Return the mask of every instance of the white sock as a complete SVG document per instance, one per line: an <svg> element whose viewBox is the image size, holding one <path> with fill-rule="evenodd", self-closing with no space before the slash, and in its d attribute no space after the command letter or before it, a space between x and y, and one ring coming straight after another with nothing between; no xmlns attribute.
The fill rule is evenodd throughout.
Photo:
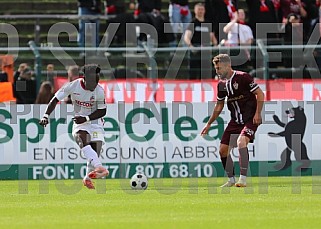
<svg viewBox="0 0 321 229"><path fill-rule="evenodd" d="M99 159L97 154L92 148L90 145L88 145L82 148L82 149L86 158L87 158L87 161L89 161L91 165L95 168L100 167L98 166L102 166L102 164Z"/></svg>
<svg viewBox="0 0 321 229"><path fill-rule="evenodd" d="M233 177L229 177L229 181L232 183L236 183L234 175Z"/></svg>
<svg viewBox="0 0 321 229"><path fill-rule="evenodd" d="M88 177L88 174L92 171L94 170L93 164L92 166L91 163L88 161L87 161L86 174L84 178L85 179L90 179L88 180L92 179Z"/></svg>
<svg viewBox="0 0 321 229"><path fill-rule="evenodd" d="M246 181L246 176L242 175L240 175L240 179L244 181Z"/></svg>

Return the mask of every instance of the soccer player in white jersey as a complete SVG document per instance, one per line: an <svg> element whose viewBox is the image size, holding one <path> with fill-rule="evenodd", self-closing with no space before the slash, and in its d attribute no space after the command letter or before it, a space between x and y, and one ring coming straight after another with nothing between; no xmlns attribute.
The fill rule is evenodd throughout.
<svg viewBox="0 0 321 229"><path fill-rule="evenodd" d="M90 189L95 189L94 185L91 179L106 177L109 173L107 169L103 167L99 157L104 139L103 118L106 114L105 93L103 88L98 84L100 77L100 67L94 64L91 64L83 66L82 70L84 74L84 78L80 78L66 84L58 90L53 98L49 103L43 117L40 121L40 125L45 126L49 123L48 117L55 108L58 102L70 95L74 108L75 115L73 119L74 122L72 134L80 148L81 148L87 160L87 166L86 175L83 180L83 185Z"/></svg>

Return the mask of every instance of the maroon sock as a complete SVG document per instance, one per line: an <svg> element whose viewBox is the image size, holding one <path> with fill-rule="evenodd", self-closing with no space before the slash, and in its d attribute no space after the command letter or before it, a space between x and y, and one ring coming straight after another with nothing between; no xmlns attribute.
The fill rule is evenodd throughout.
<svg viewBox="0 0 321 229"><path fill-rule="evenodd" d="M249 164L249 159L248 148L246 147L244 148L240 148L239 151L239 157L240 173L242 175L247 176L247 172Z"/></svg>
<svg viewBox="0 0 321 229"><path fill-rule="evenodd" d="M226 157L221 157L221 161L225 171L228 177L233 177L235 175L234 170L234 166L233 161L230 155L230 154Z"/></svg>

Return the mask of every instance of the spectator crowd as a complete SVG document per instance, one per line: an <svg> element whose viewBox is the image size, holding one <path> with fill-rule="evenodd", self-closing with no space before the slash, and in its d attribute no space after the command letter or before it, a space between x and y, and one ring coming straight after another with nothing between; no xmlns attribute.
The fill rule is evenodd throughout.
<svg viewBox="0 0 321 229"><path fill-rule="evenodd" d="M189 79L216 78L211 62L211 53L200 52L198 48L203 47L216 46L235 47L244 45L250 46L258 39L263 39L267 42L280 42L280 44L303 44L309 41L311 34L317 33L320 38L320 0L243 0L244 9L240 8L239 0L207 0L198 2L186 0L172 0L168 2L168 9L164 13L164 2L160 0L78 0L79 27L78 42L79 47L85 47L86 26L89 22L93 31L92 44L97 47L100 43L99 31L102 23L98 16L103 14L108 16L106 27L118 25L115 32L112 36L107 36L107 43L114 46L124 46L129 40L136 41L138 45L147 40L148 32L142 25L148 24L154 27L157 33L158 46L175 47L179 46L188 47ZM28 64L22 62L15 73L13 85L15 98L18 104L37 103L47 103L53 97L55 72L53 65L47 65L47 77L40 87L38 96L36 92L36 83L33 72ZM79 77L78 66L69 66L68 73L69 81ZM247 65L252 61L250 50L243 49L239 54ZM0 82L9 81L5 72L0 72ZM297 67L292 65L292 60L284 60L284 67ZM271 33L266 34L266 29L262 29L261 24L266 23L268 29ZM170 26L164 27L165 23Z"/></svg>

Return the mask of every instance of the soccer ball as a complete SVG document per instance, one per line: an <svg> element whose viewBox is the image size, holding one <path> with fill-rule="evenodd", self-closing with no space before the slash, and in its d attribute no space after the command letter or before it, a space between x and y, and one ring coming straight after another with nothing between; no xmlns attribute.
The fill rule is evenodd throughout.
<svg viewBox="0 0 321 229"><path fill-rule="evenodd" d="M132 189L137 190L143 190L147 189L148 184L148 180L146 176L144 174L140 173L137 173L133 175L130 180L130 185Z"/></svg>

